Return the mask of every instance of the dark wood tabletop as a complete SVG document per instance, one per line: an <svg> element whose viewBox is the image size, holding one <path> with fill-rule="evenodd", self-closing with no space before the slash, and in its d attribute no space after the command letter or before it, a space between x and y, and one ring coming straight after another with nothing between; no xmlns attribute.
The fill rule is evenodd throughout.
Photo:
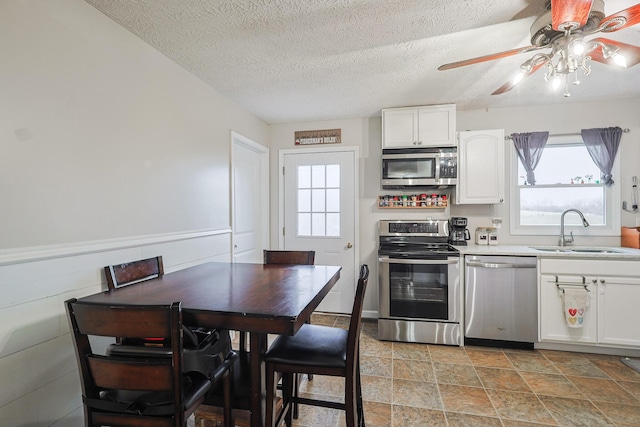
<svg viewBox="0 0 640 427"><path fill-rule="evenodd" d="M195 326L202 326L250 332L251 368L261 375L252 375L252 426L263 426L264 404L263 399L264 377L262 357L266 350L267 334L294 335L310 316L340 277L340 267L315 265L272 265L237 263L206 263L167 274L159 278L85 297L79 300L103 303L134 304L166 304L178 301L182 303L184 323Z"/></svg>

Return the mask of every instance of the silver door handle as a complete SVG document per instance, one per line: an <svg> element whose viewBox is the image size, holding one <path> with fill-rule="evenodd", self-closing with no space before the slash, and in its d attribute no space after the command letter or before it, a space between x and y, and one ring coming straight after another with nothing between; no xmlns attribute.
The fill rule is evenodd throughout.
<svg viewBox="0 0 640 427"><path fill-rule="evenodd" d="M536 268L536 265L519 264L499 263L486 263L473 261L469 261L465 264L470 267L479 267L496 269L501 268Z"/></svg>
<svg viewBox="0 0 640 427"><path fill-rule="evenodd" d="M429 260L404 259L391 259L388 257L379 257L378 261L382 263L407 264L437 265L448 264L456 264L460 261L457 259Z"/></svg>

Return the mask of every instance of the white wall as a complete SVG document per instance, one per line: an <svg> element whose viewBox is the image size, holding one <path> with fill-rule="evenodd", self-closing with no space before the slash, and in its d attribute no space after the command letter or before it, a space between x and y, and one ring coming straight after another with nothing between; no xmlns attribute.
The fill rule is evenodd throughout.
<svg viewBox="0 0 640 427"><path fill-rule="evenodd" d="M81 0L26 0L0 2L0 121L0 193L3 199L0 214L0 249L27 247L130 236L229 227L229 179L230 131L234 130L263 145L268 145L266 124L241 108Z"/></svg>
<svg viewBox="0 0 640 427"><path fill-rule="evenodd" d="M81 426L82 422L79 382L62 301L106 289L102 266L163 254L166 272L211 260L230 260L230 143L232 130L268 147L268 126L81 0L0 0L0 196L0 426Z"/></svg>

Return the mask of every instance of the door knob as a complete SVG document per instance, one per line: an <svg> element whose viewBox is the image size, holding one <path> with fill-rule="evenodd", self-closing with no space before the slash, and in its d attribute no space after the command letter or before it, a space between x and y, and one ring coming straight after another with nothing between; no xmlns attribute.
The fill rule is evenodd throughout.
<svg viewBox="0 0 640 427"><path fill-rule="evenodd" d="M353 247L353 245L350 241L347 245L347 249L348 247L349 249Z"/></svg>

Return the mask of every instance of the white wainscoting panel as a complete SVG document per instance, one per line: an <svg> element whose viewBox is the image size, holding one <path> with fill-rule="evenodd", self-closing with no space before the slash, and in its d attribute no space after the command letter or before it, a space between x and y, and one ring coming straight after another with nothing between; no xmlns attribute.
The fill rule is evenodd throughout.
<svg viewBox="0 0 640 427"><path fill-rule="evenodd" d="M69 298L77 298L107 290L103 269L107 265L162 255L166 273L210 261L231 261L230 229L186 233L85 243L70 246L24 249L14 252L6 251L0 253L0 356L0 376L3 385L0 389L0 426L48 426L67 427L83 425L83 413L81 407L81 389L64 303Z"/></svg>

